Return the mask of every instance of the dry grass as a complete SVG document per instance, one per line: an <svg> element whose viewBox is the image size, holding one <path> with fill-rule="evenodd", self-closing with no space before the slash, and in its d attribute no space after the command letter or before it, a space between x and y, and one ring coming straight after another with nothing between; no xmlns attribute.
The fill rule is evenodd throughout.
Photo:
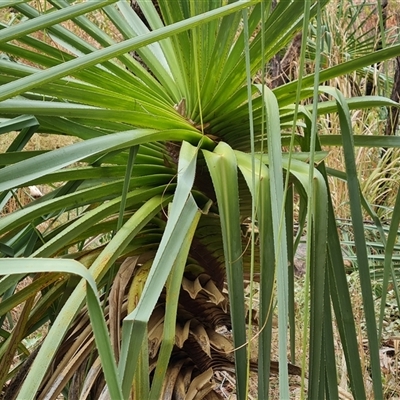
<svg viewBox="0 0 400 400"><path fill-rule="evenodd" d="M374 209L382 219L391 219L390 208L394 203L398 187L398 150L389 151L383 159L381 148L356 148L356 161L361 189L367 201L372 205L381 205L382 207ZM330 28L331 41L335 44L331 47L329 54L325 59L330 67L343 61L344 52L355 28L358 36L371 30L370 35L376 35L379 24L376 13L372 13L375 3L366 3L362 1L344 2L334 0L329 3L325 10ZM386 122L386 110L382 109L352 111L352 122L355 135L384 135ZM345 182L332 178L330 184L333 201L338 218L349 218L348 192ZM366 80L354 73L350 76L338 78L328 84L338 88L347 97L359 96L365 93ZM387 44L399 38L400 3L394 0L388 2L387 13L387 27L390 33L386 38ZM341 171L345 170L343 153L342 149L335 147L325 148L329 153L326 163L329 167ZM341 6L344 14L353 4L363 5L362 9L353 26L349 26L346 21L336 19L338 15L336 11ZM340 134L340 130L337 116L329 115L320 118L321 134ZM393 64L389 61L381 65L381 71L386 71L393 77ZM377 90L379 94L390 95L385 86L378 85Z"/></svg>

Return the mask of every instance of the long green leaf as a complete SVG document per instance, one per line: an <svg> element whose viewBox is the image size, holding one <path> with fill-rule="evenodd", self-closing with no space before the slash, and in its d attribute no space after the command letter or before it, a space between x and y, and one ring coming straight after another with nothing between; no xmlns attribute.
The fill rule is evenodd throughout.
<svg viewBox="0 0 400 400"><path fill-rule="evenodd" d="M379 50L353 60L351 60L321 71L319 77L319 82L321 83L337 77L345 75L354 71L360 68L372 65L376 63L391 59L397 56L400 52L400 44L386 47L385 49ZM297 85L297 81L293 81L274 90L275 94L282 105L292 103L292 97L291 93L294 92ZM303 86L307 87L313 84L314 75L313 74L303 78Z"/></svg>
<svg viewBox="0 0 400 400"><path fill-rule="evenodd" d="M150 44L170 36L221 17L250 6L256 2L256 0L248 0L240 2L236 2L198 16L187 19L149 33L143 37L140 36L91 53L43 71L2 86L2 92L0 95L0 101L10 98L34 88L40 86L71 74L84 68L98 64L125 53Z"/></svg>
<svg viewBox="0 0 400 400"><path fill-rule="evenodd" d="M375 398L383 398L381 374L379 355L379 347L371 284L369 272L369 265L366 247L362 212L361 207L360 191L354 154L354 148L349 110L342 94L337 91L329 91L330 94L334 95L338 103L339 109L338 113L340 120L347 177L350 200L351 216L353 223L354 234L357 251L357 257L360 273L360 278L368 338L371 362L372 379Z"/></svg>
<svg viewBox="0 0 400 400"><path fill-rule="evenodd" d="M8 132L21 130L20 131L19 135L15 138L6 151L6 153L15 152L20 152L25 146L29 141L38 128L39 124L36 118L32 116L27 115L23 115L0 123L0 134L8 133ZM8 192L3 192L0 196L0 210L6 205L8 200L12 197L12 191Z"/></svg>
<svg viewBox="0 0 400 400"><path fill-rule="evenodd" d="M366 135L353 135L354 145L356 147L384 147L389 148L391 147L396 148L400 148L400 138L397 136L388 136L372 135L374 136ZM321 135L320 138L321 145L328 146L342 146L342 139L341 135Z"/></svg>
<svg viewBox="0 0 400 400"><path fill-rule="evenodd" d="M62 272L80 275L87 283L87 302L97 346L102 360L103 369L111 396L113 398L122 398L122 393L118 377L116 364L109 339L108 332L97 293L97 287L92 275L84 266L74 260L32 259L12 259L0 260L0 268L3 274L23 274L45 272ZM22 399L35 399L36 390L24 390L29 386L26 383L18 396ZM47 368L45 368L42 373L46 372ZM41 382L38 380L37 385Z"/></svg>
<svg viewBox="0 0 400 400"><path fill-rule="evenodd" d="M33 399L57 349L61 342L72 320L81 307L87 292L84 282L81 282L70 296L54 322L32 366L31 372L26 379L20 393L21 398ZM130 242L133 238L161 208L163 200L161 197L154 197L146 203L133 215L119 232L114 237L97 258L90 268L90 272L92 276L96 281L100 280L115 261L123 250ZM115 398L124 398L118 396ZM54 264L57 262L52 260Z"/></svg>
<svg viewBox="0 0 400 400"><path fill-rule="evenodd" d="M324 319L325 309L331 306L323 302L327 297L324 293L327 280L325 273L326 259L326 248L327 228L326 222L327 210L327 198L325 189L323 196L314 189L314 155L316 148L317 135L318 95L318 81L320 72L321 52L321 7L317 2L317 15L316 20L317 26L315 63L316 63L314 78L313 106L310 129L305 131L310 135L305 135L309 146L310 153L308 183L309 190L308 195L307 223L316 229L307 229L307 262L305 302L305 308L308 309L308 279L310 279L310 341L309 374L308 399L324 397L325 391L325 375L327 382L331 383L330 377L324 373L323 356L323 338L319 331L321 323ZM306 311L304 320L303 341L303 351L307 348L307 320L308 315ZM317 206L322 212L320 216L313 211ZM324 341L333 342L333 337L324 337ZM326 185L321 178L322 184L322 189ZM329 332L324 326L324 334ZM304 19L308 19L308 11Z"/></svg>
<svg viewBox="0 0 400 400"><path fill-rule="evenodd" d="M124 397L128 397L134 376L139 355L139 349L138 345L144 338L148 321L173 266L187 246L187 240L191 241L189 233L198 223L198 208L191 193L194 180L197 153L198 149L184 142L180 154L177 188L168 218L167 224L143 291L138 304L134 311L124 319L119 371L121 378Z"/></svg>
<svg viewBox="0 0 400 400"><path fill-rule="evenodd" d="M246 181L248 187L256 201L257 223L259 234L260 266L260 285L259 312L260 318L259 325L260 333L258 343L259 348L258 355L258 392L259 398L268 399L269 383L265 378L270 372L270 366L272 335L272 323L274 296L275 276L275 265L273 256L275 251L273 237L269 172L267 167L261 164L257 157L253 166L252 158L248 155L242 152L234 151L238 161L238 166ZM253 169L256 174L255 187L254 186L252 180Z"/></svg>
<svg viewBox="0 0 400 400"><path fill-rule="evenodd" d="M166 284L166 305L164 323L163 338L152 383L151 390L149 394L149 400L157 398L161 398L161 391L165 384L165 378L172 350L175 343L175 334L176 328L178 303L182 279L190 247L197 224L201 215L199 210L196 218L194 219L186 240L176 260ZM208 204L203 212L207 212Z"/></svg>
<svg viewBox="0 0 400 400"><path fill-rule="evenodd" d="M282 158L282 151L280 141L280 129L279 110L277 101L271 90L266 87L262 88L261 85L257 85L258 90L264 95L264 102L266 118L266 128L268 143L268 154L270 170L270 186L273 227L275 250L275 259L277 274L278 311L279 359L280 366L279 373L280 396L284 398L289 398L287 359L287 337L288 315L288 301L289 297L288 288L287 250L286 235L286 230L284 222L284 206L285 200Z"/></svg>
<svg viewBox="0 0 400 400"><path fill-rule="evenodd" d="M15 25L4 30L0 31L0 43L10 41L24 35L37 31L50 25L56 24L97 9L105 5L116 2L118 0L100 0L96 2L82 3L67 7L61 10L46 14L31 20Z"/></svg>
<svg viewBox="0 0 400 400"><path fill-rule="evenodd" d="M203 151L212 180L217 199L221 221L221 226L223 241L225 264L228 286L230 306L233 311L232 320L233 337L235 349L235 362L237 381L237 388L238 398L244 398L247 391L247 375L246 371L247 359L245 317L243 277L242 247L241 242L240 216L237 174L237 164L235 155L230 147L226 143L220 142L213 152Z"/></svg>
<svg viewBox="0 0 400 400"><path fill-rule="evenodd" d="M398 236L398 230L400 223L400 189L398 191L395 204L393 208L393 212L385 248L384 261L384 271L382 285L383 289L382 291L381 306L379 320L379 339L381 338L384 315L385 314L386 302L389 279L390 275L392 278L393 284L395 287L396 297L398 301L398 294L399 290L397 281L395 273L393 266L393 252Z"/></svg>
<svg viewBox="0 0 400 400"><path fill-rule="evenodd" d="M4 168L0 172L0 191L8 190L35 179L46 173L52 172L91 156L96 155L137 145L148 141L169 140L181 140L185 138L192 138L196 137L200 140L203 136L194 132L176 131L170 135L168 132L159 132L151 130L133 130L100 137L81 142L43 154Z"/></svg>
<svg viewBox="0 0 400 400"><path fill-rule="evenodd" d="M334 212L331 200L329 198L328 231L328 249L329 253L328 266L330 291L332 302L336 317L338 329L340 334L348 372L350 384L354 398L366 398L359 352L355 324L355 318L352 310L352 306L344 264L341 245L339 240Z"/></svg>

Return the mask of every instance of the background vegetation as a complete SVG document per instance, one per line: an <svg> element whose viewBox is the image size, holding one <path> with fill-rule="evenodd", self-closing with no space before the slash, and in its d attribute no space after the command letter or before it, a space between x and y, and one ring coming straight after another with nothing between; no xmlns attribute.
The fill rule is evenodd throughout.
<svg viewBox="0 0 400 400"><path fill-rule="evenodd" d="M395 57L400 53L396 2L316 1L140 1L20 1L2 2L0 40L0 108L2 144L0 183L1 320L0 375L3 399L110 398L220 398L235 395L239 398L391 398L399 393L397 370L398 354L398 229L399 225L397 107L398 98ZM277 381L265 378L276 373Z"/></svg>

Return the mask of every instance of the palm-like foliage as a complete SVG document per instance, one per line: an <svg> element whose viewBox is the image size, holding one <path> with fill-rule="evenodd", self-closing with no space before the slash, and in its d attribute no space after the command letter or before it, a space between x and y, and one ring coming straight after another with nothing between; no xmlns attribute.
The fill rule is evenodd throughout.
<svg viewBox="0 0 400 400"><path fill-rule="evenodd" d="M321 13L316 1L279 2L273 12L269 1L158 1L159 10L149 1L137 0L146 25L126 1L108 0L71 5L65 0L48 0L54 8L42 14L24 1L12 5L28 19L0 31L0 50L8 56L0 60L1 72L0 114L4 119L4 132L12 129L22 131L8 152L0 156L2 205L14 189L34 184L53 185L54 191L0 220L1 249L3 256L16 258L1 260L2 321L15 306L25 302L18 321L11 333L2 330L0 382L4 383L15 377L5 388L7 398L15 398L22 380L21 398L56 398L59 393L72 398L133 398L212 398L212 370L236 370L238 398L246 398L248 369L257 367L248 358L243 276L260 279L259 336L259 398L268 398L268 376L271 366L271 338L273 306L277 303L279 322L279 370L282 399L287 397L287 325L293 326L293 269L286 266L293 257L292 187L301 197L300 221L303 226L307 214L309 242L308 283L310 287L310 365L308 370L310 398L336 397L336 368L326 360L333 356L331 301L347 359L351 387L357 397L365 395L348 290L328 189L323 153L314 150L334 139L316 135L316 113L340 112L356 226L361 223L358 184L354 179L354 160L349 108L390 104L386 100L374 97L346 102L337 91L326 89L334 101L298 108L293 103L319 93L312 85L393 56L400 48L391 47L276 89L274 93L262 85L251 86L250 78L302 28L303 19ZM76 144L49 152L20 152L33 133L72 135L82 140ZM379 397L381 389L374 315L366 313L375 393ZM25 348L24 339L48 322L51 328L37 353ZM84 14L94 11L108 19L112 35L104 32ZM222 325L233 329L233 346L216 329ZM365 308L372 302L368 277L363 283ZM34 279L24 290L16 291L16 284L29 274ZM70 20L85 34L77 35L59 23ZM282 154L281 146L292 141L289 154ZM361 232L356 232L356 246L363 247ZM22 362L12 364L17 349ZM43 40L32 33L45 29ZM250 238L242 233L250 226ZM291 329L291 345L294 349L294 335ZM294 142L301 151L293 153ZM226 279L228 295L223 290Z"/></svg>

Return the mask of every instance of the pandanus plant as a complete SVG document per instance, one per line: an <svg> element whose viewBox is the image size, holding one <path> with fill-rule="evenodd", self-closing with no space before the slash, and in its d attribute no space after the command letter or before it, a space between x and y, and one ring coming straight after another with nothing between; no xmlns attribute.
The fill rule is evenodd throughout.
<svg viewBox="0 0 400 400"><path fill-rule="evenodd" d="M0 155L0 186L2 207L18 188L42 184L47 194L2 217L0 224L1 317L10 329L2 329L0 381L7 399L102 398L122 399L217 398L212 374L219 369L236 373L238 399L247 399L249 371L258 371L258 397L268 398L270 371L279 372L280 398L289 398L288 373L301 373L286 357L290 347L292 363L302 364L303 387L311 398L338 397L332 326L334 318L343 344L351 389L358 399L366 395L351 304L329 190L322 145L337 144L336 138L318 131L318 114L339 113L347 170L340 177L348 180L361 273L368 269L362 231L361 203L354 159L350 109L389 105L390 101L377 97L346 99L335 89L317 86L321 82L389 58L398 53L400 46L394 46L294 81L270 91L264 79L269 60L303 28L302 67L308 22L315 17L319 27L322 7L329 1L280 1L273 9L271 1L249 0L240 1L136 0L133 9L128 1L106 0L72 3L66 0L50 0L32 5L23 0L2 2L1 9L12 5L15 13L24 16L17 25L0 24L1 133L19 131L6 153ZM302 360L295 360L293 251L306 224L308 240ZM362 285L375 396L382 396L376 327L369 274L363 274ZM74 136L77 143L53 150L22 151L33 134ZM272 314L278 314L278 354L271 354ZM356 145L399 145L393 141L358 137ZM254 281L259 281L258 318L254 318ZM40 331L45 339L29 347L27 338L36 337ZM298 238L293 235L294 209L300 225ZM258 359L249 357L255 340L258 345ZM244 280L250 280L250 299L245 297ZM13 320L9 313L20 304L18 318ZM323 92L332 100L319 103L319 92ZM293 205L294 193L299 199L299 210ZM96 19L101 18L107 28L101 29ZM232 342L220 327L232 332ZM311 98L313 102L302 106L300 101ZM258 324L258 334L253 336L253 325ZM319 44L315 57L318 68Z"/></svg>

